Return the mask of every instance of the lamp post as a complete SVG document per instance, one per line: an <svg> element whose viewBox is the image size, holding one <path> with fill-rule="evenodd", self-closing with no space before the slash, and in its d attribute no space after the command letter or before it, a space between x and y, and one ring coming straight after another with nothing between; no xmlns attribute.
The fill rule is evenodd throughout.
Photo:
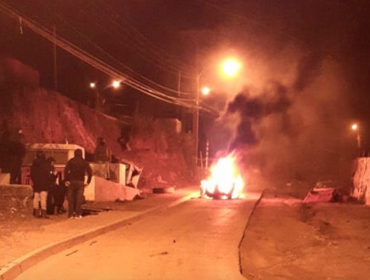
<svg viewBox="0 0 370 280"><path fill-rule="evenodd" d="M201 79L202 75L204 72L204 70L197 75L196 80L196 89L195 102L196 106L195 108L195 112L193 116L194 137L195 141L195 162L196 166L198 163L198 159L199 139L199 110L200 98L200 94L201 92L205 96L209 94L211 90L209 87L205 87L201 88Z"/></svg>
<svg viewBox="0 0 370 280"><path fill-rule="evenodd" d="M202 70L196 77L196 84L195 103L195 111L193 115L193 124L194 132L193 130L194 135L195 149L195 166L197 166L198 161L198 157L199 137L199 101L200 85L200 79L203 72Z"/></svg>
<svg viewBox="0 0 370 280"><path fill-rule="evenodd" d="M96 102L95 107L96 111L100 112L102 108L102 106L104 102L101 101L101 99L105 90L109 89L107 88L111 88L118 89L120 86L121 82L119 80L115 80L110 84L106 85L101 91L98 86L95 82L91 82L90 84L90 88L95 90L96 94Z"/></svg>
<svg viewBox="0 0 370 280"><path fill-rule="evenodd" d="M196 83L195 104L196 104L195 108L195 112L193 116L193 121L195 145L195 163L197 167L198 161L199 138L199 113L200 93L207 96L210 92L210 88L206 87L201 88L201 78L205 70L204 69L198 73L196 77ZM240 71L241 65L236 59L232 58L227 58L229 59L224 60L222 64L222 70L223 74L227 77L233 77Z"/></svg>
<svg viewBox="0 0 370 280"><path fill-rule="evenodd" d="M355 131L356 132L356 136L357 144L358 149L361 149L361 138L359 125L356 123L352 124L351 127L352 131Z"/></svg>

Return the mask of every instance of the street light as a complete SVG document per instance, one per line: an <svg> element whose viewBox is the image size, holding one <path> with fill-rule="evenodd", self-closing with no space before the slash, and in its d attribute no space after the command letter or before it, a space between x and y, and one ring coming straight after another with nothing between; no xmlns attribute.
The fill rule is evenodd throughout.
<svg viewBox="0 0 370 280"><path fill-rule="evenodd" d="M201 91L204 96L210 95L209 94L211 90L210 88L205 86L205 87L202 88Z"/></svg>
<svg viewBox="0 0 370 280"><path fill-rule="evenodd" d="M196 102L195 112L193 116L194 137L195 139L195 162L197 166L198 160L199 137L199 109L200 95L201 91L204 95L210 94L210 90L207 86L202 89L200 88L201 82L201 78L206 69L203 69L196 77L196 83L195 104ZM234 58L229 58L222 62L222 69L225 76L230 77L234 77L239 71L241 67L241 64Z"/></svg>
<svg viewBox="0 0 370 280"><path fill-rule="evenodd" d="M121 81L115 80L114 81L106 86L101 90L100 91L98 86L95 82L91 82L90 84L90 88L93 89L95 89L96 95L96 101L95 108L97 111L101 111L101 105L103 105L103 101L102 103L101 98L103 96L103 92L109 88L111 88L118 89L121 85Z"/></svg>
<svg viewBox="0 0 370 280"><path fill-rule="evenodd" d="M226 60L225 60L222 65L223 73L228 77L232 77L236 75L240 69L241 68L241 64L235 59L234 58L230 58Z"/></svg>
<svg viewBox="0 0 370 280"><path fill-rule="evenodd" d="M356 134L357 146L360 150L361 146L361 138L359 125L357 123L353 123L351 126L352 131L354 131L358 134Z"/></svg>
<svg viewBox="0 0 370 280"><path fill-rule="evenodd" d="M120 84L121 82L117 80L114 80L112 83L112 87L116 89L120 87Z"/></svg>

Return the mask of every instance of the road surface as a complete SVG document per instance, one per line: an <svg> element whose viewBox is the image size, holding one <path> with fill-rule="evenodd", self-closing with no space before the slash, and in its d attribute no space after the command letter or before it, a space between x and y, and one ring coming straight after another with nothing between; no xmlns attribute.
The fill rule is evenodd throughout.
<svg viewBox="0 0 370 280"><path fill-rule="evenodd" d="M18 276L16 280L42 279L57 280L93 280L104 279L108 280L129 279L234 279L244 279L240 272L238 247L243 235L247 222L257 198L237 200L218 200L196 199L191 200L169 209L148 215L124 227L101 236L54 255L37 264Z"/></svg>

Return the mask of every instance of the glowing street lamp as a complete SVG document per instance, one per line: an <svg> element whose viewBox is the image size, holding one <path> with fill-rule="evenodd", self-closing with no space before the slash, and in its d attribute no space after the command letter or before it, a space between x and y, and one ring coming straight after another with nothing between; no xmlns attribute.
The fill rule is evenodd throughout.
<svg viewBox="0 0 370 280"><path fill-rule="evenodd" d="M115 80L113 82L109 84L101 90L100 91L98 85L94 82L90 82L90 88L95 90L96 94L96 101L95 108L97 111L101 111L101 108L104 103L101 99L103 97L103 93L106 89L111 88L118 89L121 85L121 81Z"/></svg>
<svg viewBox="0 0 370 280"><path fill-rule="evenodd" d="M195 97L196 105L195 112L193 116L194 137L195 141L195 161L197 165L198 159L199 135L199 114L200 92L204 95L208 95L210 92L210 88L206 87L200 88L201 82L201 78L203 74L206 69L203 69L196 77L196 90ZM241 63L237 60L233 58L226 59L228 60L223 61L222 66L223 74L228 77L233 77L237 75L241 67Z"/></svg>
<svg viewBox="0 0 370 280"><path fill-rule="evenodd" d="M120 87L120 84L121 82L117 80L114 80L112 83L112 87L116 89Z"/></svg>
<svg viewBox="0 0 370 280"><path fill-rule="evenodd" d="M233 58L228 58L230 59L225 60L222 65L223 73L228 77L232 77L236 75L239 71L241 67L241 65L237 60Z"/></svg>
<svg viewBox="0 0 370 280"><path fill-rule="evenodd" d="M352 131L354 131L358 134L356 134L357 144L357 146L360 150L361 146L361 138L359 125L357 123L353 123L351 126Z"/></svg>
<svg viewBox="0 0 370 280"><path fill-rule="evenodd" d="M210 88L205 86L205 87L202 88L201 91L204 96L210 95L209 94L211 90Z"/></svg>

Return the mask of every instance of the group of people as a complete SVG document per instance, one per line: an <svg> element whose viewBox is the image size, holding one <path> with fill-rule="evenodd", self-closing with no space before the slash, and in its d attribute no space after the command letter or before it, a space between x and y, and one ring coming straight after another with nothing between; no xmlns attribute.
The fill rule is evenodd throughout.
<svg viewBox="0 0 370 280"><path fill-rule="evenodd" d="M62 180L62 173L56 171L54 166L55 160L51 158L46 159L45 155L43 151L37 151L36 156L31 167L31 174L30 174L33 185L34 194L33 205L33 215L36 217L45 218L49 218L48 214L60 214L66 212L63 207L66 194L68 198L68 214L69 218L82 218L82 211L81 207L83 202L84 192L84 188L91 182L92 172L90 165L82 156L82 149L76 149L74 153L74 157L68 161L64 171L64 180ZM85 184L85 174L89 175Z"/></svg>
<svg viewBox="0 0 370 280"><path fill-rule="evenodd" d="M67 162L63 173L55 169L55 159L51 157L46 158L44 151L36 151L36 157L32 162L30 175L34 192L33 201L33 214L35 217L48 219L50 214L61 214L67 212L63 206L66 195L68 202L68 218L82 218L82 206L84 199L84 188L90 184L92 177L92 170L88 162L83 157L83 153L81 149L74 150L74 157ZM97 175L110 180L109 164L111 159L111 153L107 146L104 137L98 137L97 144L94 155L94 160L98 166ZM87 173L87 181L84 180Z"/></svg>
<svg viewBox="0 0 370 280"><path fill-rule="evenodd" d="M33 204L33 215L36 217L48 218L47 214L61 213L65 212L63 205L66 192L66 188L61 177L61 173L56 171L54 166L55 162L55 159L51 157L46 159L45 155L43 151L36 151L36 158L32 163L30 176L33 184L34 195Z"/></svg>

